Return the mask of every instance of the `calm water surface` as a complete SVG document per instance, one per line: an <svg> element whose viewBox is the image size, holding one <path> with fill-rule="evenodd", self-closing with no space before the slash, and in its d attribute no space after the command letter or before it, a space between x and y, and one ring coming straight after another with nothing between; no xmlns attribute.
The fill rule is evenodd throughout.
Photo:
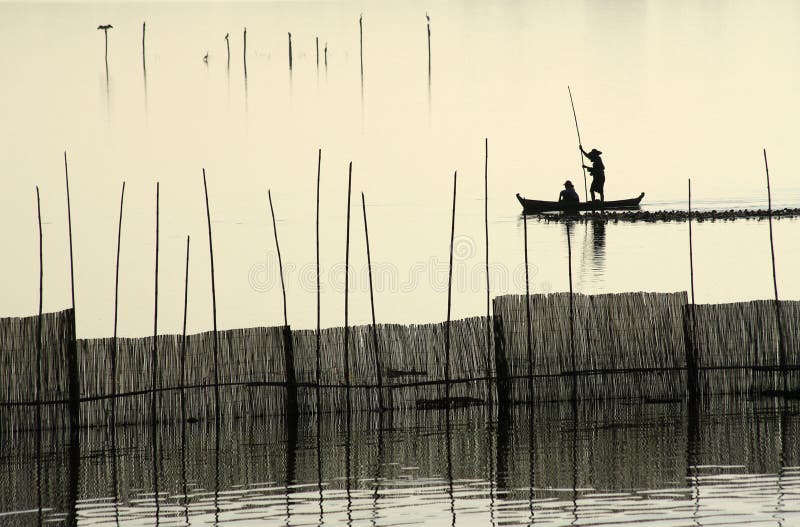
<svg viewBox="0 0 800 527"><path fill-rule="evenodd" d="M290 424L282 420L244 420L222 424L218 432L209 422L154 429L143 427L82 431L79 437L45 433L38 458L35 434L16 435L0 459L0 522L4 525L388 525L619 525L632 523L665 526L755 525L790 526L800 521L800 419L796 405L782 407L772 402L722 399L691 409L684 404L632 405L621 403L542 405L533 408L518 407L508 416L489 415L485 408L446 412L402 413L306 418Z"/></svg>

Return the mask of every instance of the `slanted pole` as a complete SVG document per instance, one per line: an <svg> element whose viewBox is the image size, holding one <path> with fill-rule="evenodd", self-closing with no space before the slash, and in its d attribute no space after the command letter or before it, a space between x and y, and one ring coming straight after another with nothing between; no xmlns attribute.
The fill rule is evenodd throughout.
<svg viewBox="0 0 800 527"><path fill-rule="evenodd" d="M489 262L489 233L488 210L488 138L485 138L484 194L485 254L486 292L486 337L485 341L486 351L486 371L488 400L490 407L492 402L491 375L491 308L490 285Z"/></svg>
<svg viewBox="0 0 800 527"><path fill-rule="evenodd" d="M450 248L449 257L448 284L447 313L445 341L445 381L447 404L449 406L450 370L451 324L452 282L452 276L454 243L455 220L456 206L457 184L457 171L454 172L453 199L451 226Z"/></svg>
<svg viewBox="0 0 800 527"><path fill-rule="evenodd" d="M345 276L345 295L344 318L344 370L345 382L349 394L350 383L349 344L349 255L350 233L351 188L352 176L352 162L349 163L348 178L346 234Z"/></svg>
<svg viewBox="0 0 800 527"><path fill-rule="evenodd" d="M214 381L215 403L215 421L220 420L219 393L218 354L218 346L217 311L216 301L215 278L211 222L207 183L205 169L202 168L207 218L210 258L212 305L213 333L213 367Z"/></svg>
<svg viewBox="0 0 800 527"><path fill-rule="evenodd" d="M184 306L182 332L180 360L180 390L181 418L182 422L186 420L185 393L184 389L186 384L185 373L187 334L188 302L189 265L190 255L190 236L187 234L186 245L185 285L184 290Z"/></svg>
<svg viewBox="0 0 800 527"><path fill-rule="evenodd" d="M380 359L376 323L374 299L373 282L371 267L371 257L369 241L368 228L364 194L362 191L362 207L364 222L367 257L369 282L371 311L372 323L371 330L373 341L373 347L378 390L378 402L380 411L384 410L383 399L383 390L382 371Z"/></svg>
<svg viewBox="0 0 800 527"><path fill-rule="evenodd" d="M530 299L529 276L528 247L527 222L527 215L523 213L524 241L525 284L526 329L526 346L528 361L528 379L529 399L532 403L533 383L533 364L532 341L531 314Z"/></svg>
<svg viewBox="0 0 800 527"><path fill-rule="evenodd" d="M691 178L688 179L688 219L689 241L690 284L691 298L691 304L689 308L689 337L686 346L686 358L688 378L688 388L690 400L695 400L698 394L699 383L697 366L696 335L696 321L694 277L693 254L692 210Z"/></svg>
<svg viewBox="0 0 800 527"><path fill-rule="evenodd" d="M573 100L570 87L568 85L568 90L573 114L575 125L579 143L579 148L582 148L582 143L576 114ZM585 191L584 196L584 201L589 201L589 195L588 191L586 174L586 170L584 167L583 154L581 151L580 156L580 160L582 168L583 174Z"/></svg>
<svg viewBox="0 0 800 527"><path fill-rule="evenodd" d="M781 308L778 291L776 270L774 242L772 222L771 193L770 179L768 165L766 149L764 147L763 152L767 184L768 204L768 214L772 270L776 313L776 320L779 340L778 344L779 362L780 371L783 377L783 389L785 393L787 389L787 379L786 356L783 327L781 313Z"/></svg>
<svg viewBox="0 0 800 527"><path fill-rule="evenodd" d="M316 244L316 287L317 311L315 341L315 348L316 366L315 375L317 387L317 403L319 406L319 389L321 377L321 300L320 267L320 222L319 218L320 200L321 164L321 147L318 152L317 190L316 197ZM318 406L317 411L321 411Z"/></svg>
<svg viewBox="0 0 800 527"><path fill-rule="evenodd" d="M159 259L159 228L160 186L157 181L156 204L156 221L155 244L155 276L154 299L154 320L153 343L151 358L151 420L155 430L155 426L157 415L157 383L158 361L158 281Z"/></svg>
<svg viewBox="0 0 800 527"><path fill-rule="evenodd" d="M39 296L37 326L36 353L36 382L35 386L36 390L37 414L37 430L41 428L41 424L39 418L41 405L43 398L42 375L42 358L43 334L43 239L40 198L39 188L37 184L36 188L39 243Z"/></svg>
<svg viewBox="0 0 800 527"><path fill-rule="evenodd" d="M114 306L113 335L111 359L110 363L111 391L111 425L115 425L115 410L117 390L116 386L117 372L118 336L119 277L122 227L125 187L125 183L123 180L120 202L120 208L118 228L118 235L116 257L115 275Z"/></svg>
<svg viewBox="0 0 800 527"><path fill-rule="evenodd" d="M71 215L71 208L67 158L67 153L65 150L64 157L68 226L69 251L70 259L70 281L72 316L71 339L68 344L67 358L68 368L68 380L69 414L71 428L77 428L79 424L80 404L80 391L76 342L76 315L74 269L73 242Z"/></svg>

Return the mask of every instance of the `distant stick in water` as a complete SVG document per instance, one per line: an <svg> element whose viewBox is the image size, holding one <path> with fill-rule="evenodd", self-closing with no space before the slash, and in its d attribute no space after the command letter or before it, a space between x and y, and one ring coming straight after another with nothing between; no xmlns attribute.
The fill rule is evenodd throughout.
<svg viewBox="0 0 800 527"><path fill-rule="evenodd" d="M227 54L227 68L229 71L230 67L230 48L229 37L229 33L226 33L225 37Z"/></svg>
<svg viewBox="0 0 800 527"><path fill-rule="evenodd" d="M326 71L328 66L327 56L328 48L327 43L326 41L324 48L324 64Z"/></svg>
<svg viewBox="0 0 800 527"><path fill-rule="evenodd" d="M143 70L146 76L146 22L143 22L142 27L142 58Z"/></svg>
<svg viewBox="0 0 800 527"><path fill-rule="evenodd" d="M778 344L779 364L783 378L783 387L784 393L787 389L786 356L781 315L781 308L779 300L775 260L774 240L773 236L772 217L770 180L766 149L763 152L767 184L769 232L770 237L771 259L776 312L776 320L779 340Z"/></svg>
<svg viewBox="0 0 800 527"><path fill-rule="evenodd" d="M247 45L247 30L245 26L243 33L243 62L244 72L245 78L247 75L247 65L246 61Z"/></svg>
<svg viewBox="0 0 800 527"><path fill-rule="evenodd" d="M360 57L360 72L363 81L364 68L363 67L363 13L359 18L359 35Z"/></svg>
<svg viewBox="0 0 800 527"><path fill-rule="evenodd" d="M427 33L428 55L428 78L430 83L431 73L431 36L430 21L430 17L426 11L427 29Z"/></svg>
<svg viewBox="0 0 800 527"><path fill-rule="evenodd" d="M316 60L316 65L318 71L319 65L319 40L318 36L316 37L315 38Z"/></svg>
<svg viewBox="0 0 800 527"><path fill-rule="evenodd" d="M108 58L108 40L107 31L113 28L113 26L109 24L100 25L96 28L99 30L103 30L105 39L105 59L106 77L107 82L109 75Z"/></svg>
<svg viewBox="0 0 800 527"><path fill-rule="evenodd" d="M289 69L292 70L292 39L291 32L288 32L288 49L289 65Z"/></svg>
<svg viewBox="0 0 800 527"><path fill-rule="evenodd" d="M203 61L207 66L208 62L209 55L208 51L207 51L203 58Z"/></svg>

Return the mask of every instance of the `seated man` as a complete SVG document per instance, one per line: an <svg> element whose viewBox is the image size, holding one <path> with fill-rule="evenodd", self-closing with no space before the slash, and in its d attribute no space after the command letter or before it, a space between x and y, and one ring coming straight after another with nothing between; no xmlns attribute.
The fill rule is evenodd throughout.
<svg viewBox="0 0 800 527"><path fill-rule="evenodd" d="M574 189L574 185L568 179L564 184L565 189L560 192L558 201L561 202L572 204L572 203L577 204L579 201L579 197L577 193Z"/></svg>

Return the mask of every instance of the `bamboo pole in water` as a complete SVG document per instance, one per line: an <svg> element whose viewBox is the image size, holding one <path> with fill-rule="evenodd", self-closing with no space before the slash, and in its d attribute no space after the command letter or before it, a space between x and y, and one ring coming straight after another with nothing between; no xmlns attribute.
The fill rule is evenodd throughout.
<svg viewBox="0 0 800 527"><path fill-rule="evenodd" d="M77 356L76 341L76 321L74 267L73 242L71 215L71 206L69 184L67 156L67 152L64 150L64 158L66 193L67 205L68 227L69 250L70 260L70 287L71 295L72 319L71 332L72 336L68 344L67 361L69 405L70 426L73 428L79 427L80 404L80 391Z"/></svg>
<svg viewBox="0 0 800 527"><path fill-rule="evenodd" d="M327 41L324 46L324 64L326 71L328 66L327 55L328 50Z"/></svg>
<svg viewBox="0 0 800 527"><path fill-rule="evenodd" d="M687 365L689 377L688 382L689 393L692 400L696 399L698 384L697 372L696 333L696 309L694 281L693 250L692 213L692 205L691 180L689 177L688 184L688 220L689 242L690 282L691 295L690 318L690 333L691 337L690 342L687 346Z"/></svg>
<svg viewBox="0 0 800 527"><path fill-rule="evenodd" d="M349 163L348 177L346 235L345 276L345 295L344 318L344 369L345 383L349 391L350 383L349 350L349 280L349 254L350 232L351 189L352 173L352 162Z"/></svg>
<svg viewBox="0 0 800 527"><path fill-rule="evenodd" d="M428 61L428 77L430 82L431 72L432 68L431 67L431 36L430 21L430 17L426 11L427 29L427 39Z"/></svg>
<svg viewBox="0 0 800 527"><path fill-rule="evenodd" d="M571 92L571 89L568 85L568 91L570 99L576 130L579 142L579 147L582 148L582 143L576 114L573 100ZM584 197L584 201L589 201L589 195L587 187L586 170L584 167L583 153L581 151L580 157L583 174L585 191Z"/></svg>
<svg viewBox="0 0 800 527"><path fill-rule="evenodd" d="M224 38L226 42L227 58L227 68L229 71L230 67L230 50L229 33L226 33L225 37Z"/></svg>
<svg viewBox="0 0 800 527"><path fill-rule="evenodd" d="M71 208L67 157L67 153L65 150L64 155L65 176L67 205L68 225L69 245L70 267L71 304L74 313L75 307L75 292L74 269L73 246L72 226L71 217ZM74 318L73 320L73 326L74 324Z"/></svg>
<svg viewBox="0 0 800 527"><path fill-rule="evenodd" d="M189 264L190 254L190 236L187 234L186 247L186 255L184 291L184 306L181 343L180 364L180 384L181 390L180 394L181 414L181 422L185 421L185 394L184 390L185 384L185 373L187 333L188 303Z"/></svg>
<svg viewBox="0 0 800 527"><path fill-rule="evenodd" d="M363 82L364 69L363 66L363 14L359 16L359 40L360 62L360 70L362 81Z"/></svg>
<svg viewBox="0 0 800 527"><path fill-rule="evenodd" d="M155 427L157 406L157 382L158 360L158 282L159 260L159 225L160 199L160 186L157 181L156 204L156 220L155 243L155 276L154 299L154 320L153 343L151 359L151 418Z"/></svg>
<svg viewBox="0 0 800 527"><path fill-rule="evenodd" d="M215 404L215 421L219 420L219 386L218 363L218 341L217 318L215 279L213 249L211 221L208 193L205 170L203 167L203 178L209 240L211 280L212 298L213 337L213 351Z"/></svg>
<svg viewBox="0 0 800 527"><path fill-rule="evenodd" d="M245 78L247 75L247 65L246 61L247 43L247 30L245 26L243 33L243 62L244 72Z"/></svg>
<svg viewBox="0 0 800 527"><path fill-rule="evenodd" d="M321 376L321 296L320 273L320 223L319 219L320 197L321 167L321 147L318 152L317 190L316 197L316 236L315 240L316 250L316 282L317 312L315 342L316 371L317 397L317 402L319 405L319 388ZM321 410L317 408L318 413Z"/></svg>
<svg viewBox="0 0 800 527"><path fill-rule="evenodd" d="M531 320L530 294L529 279L528 243L527 224L527 215L523 213L524 241L525 284L525 296L526 318L526 347L528 362L528 377L529 399L532 395L533 371L532 337Z"/></svg>
<svg viewBox="0 0 800 527"><path fill-rule="evenodd" d="M143 70L146 74L146 37L146 22L143 22L142 27L142 60Z"/></svg>
<svg viewBox="0 0 800 527"><path fill-rule="evenodd" d="M770 180L766 150L764 147L763 152L767 184L768 204L768 215L771 253L771 260L775 300L776 320L779 340L778 344L779 362L780 369L783 377L783 388L785 392L787 388L786 354L781 316L781 309L778 291L776 270L774 242L772 222L771 193Z"/></svg>
<svg viewBox="0 0 800 527"><path fill-rule="evenodd" d="M373 342L373 347L378 389L378 394L379 408L382 412L384 408L383 401L383 389L382 372L379 357L379 351L376 324L372 273L371 268L371 255L370 250L367 219L364 194L362 191L362 207L364 222L367 257L369 282L372 325L371 330Z"/></svg>
<svg viewBox="0 0 800 527"><path fill-rule="evenodd" d="M451 317L452 283L453 253L455 224L457 185L457 171L454 172L453 201L451 227L450 247L449 258L448 285L447 312L445 342L445 383L447 397L449 400L450 368L450 353L451 337L450 333Z"/></svg>
<svg viewBox="0 0 800 527"><path fill-rule="evenodd" d="M275 242L279 268L279 272L282 291L283 303L284 327L288 327L287 304L285 283L283 273L282 261L278 238L276 222L273 204L271 197L271 190L268 190L268 199L270 207Z"/></svg>
<svg viewBox="0 0 800 527"><path fill-rule="evenodd" d="M39 409L42 398L42 369L43 323L42 319L43 311L43 239L39 188L37 184L36 188L39 243L39 296L37 326L36 355L36 387L37 417L39 414ZM37 430L41 427L37 418Z"/></svg>
<svg viewBox="0 0 800 527"><path fill-rule="evenodd" d="M111 383L111 409L112 427L115 423L116 387L116 382L117 374L116 369L118 349L118 319L119 277L121 242L122 225L125 188L125 183L123 180L120 203L120 210L118 228L118 239L116 255L115 278L114 301L113 338L110 369Z"/></svg>
<svg viewBox="0 0 800 527"><path fill-rule="evenodd" d="M292 55L292 41L291 32L288 32L288 51L289 65L289 69L292 70L292 63L293 59Z"/></svg>
<svg viewBox="0 0 800 527"><path fill-rule="evenodd" d="M489 233L488 210L488 138L485 139L484 189L485 249L486 296L486 370L488 402L490 406L492 397L491 390L491 307L490 286L489 263Z"/></svg>

